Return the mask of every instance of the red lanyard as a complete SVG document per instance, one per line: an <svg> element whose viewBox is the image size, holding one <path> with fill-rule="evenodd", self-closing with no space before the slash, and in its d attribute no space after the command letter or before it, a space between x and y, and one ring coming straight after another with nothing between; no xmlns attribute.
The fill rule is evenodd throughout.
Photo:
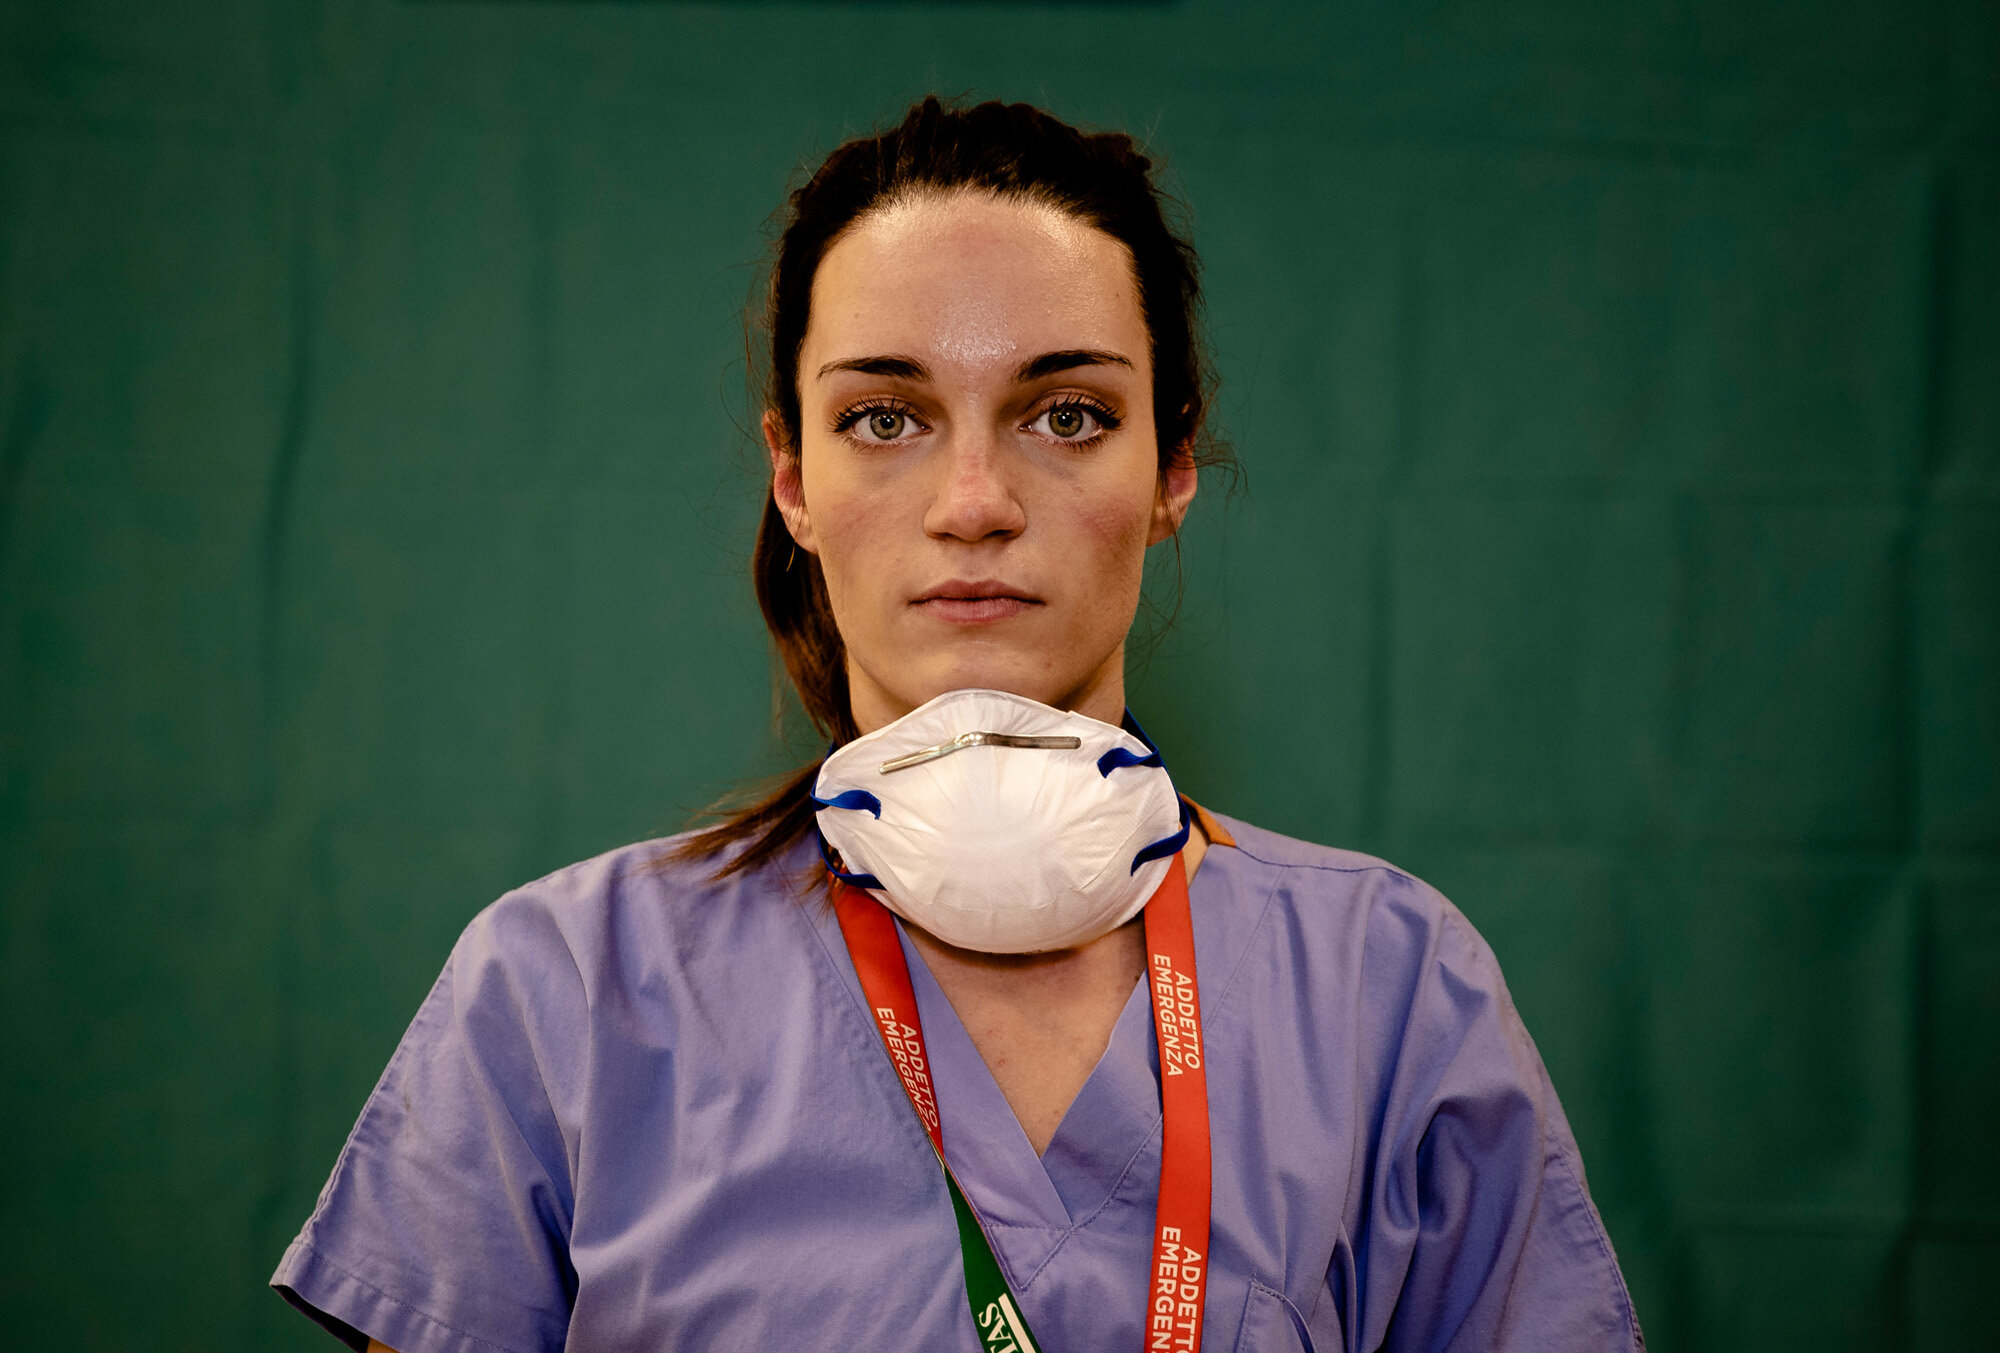
<svg viewBox="0 0 2000 1353"><path fill-rule="evenodd" d="M1191 911L1183 859L1176 854L1166 877L1145 908L1143 921L1160 1067L1164 1116L1163 1151L1144 1348L1147 1353L1194 1353L1199 1348L1207 1269L1211 1190L1209 1122ZM836 881L831 885L836 914L868 1002L903 1085L942 1165L945 1159L936 1099L909 973L890 913L866 893ZM984 1236L946 1163L947 1182L960 1218L969 1296L985 1347L997 1352L1010 1342L1024 1353L1035 1347Z"/></svg>

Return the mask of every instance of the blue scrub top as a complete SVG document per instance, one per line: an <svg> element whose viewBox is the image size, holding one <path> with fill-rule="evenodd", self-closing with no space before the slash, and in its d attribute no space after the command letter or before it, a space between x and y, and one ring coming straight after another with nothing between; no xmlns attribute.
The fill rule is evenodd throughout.
<svg viewBox="0 0 2000 1353"><path fill-rule="evenodd" d="M351 1344L371 1336L405 1353L795 1349L978 1350L946 1183L876 1032L805 841L770 867L717 884L702 865L661 864L664 842L618 849L505 895L471 922L388 1066L272 1285ZM1218 819L1236 845L1211 847L1191 885L1214 1150L1213 1220L1203 1350L1636 1350L1637 1322L1556 1096L1487 946L1450 902L1393 866ZM905 938L951 1160L1046 1353L1141 1353L1161 1144L1161 1104L1147 984L1137 984L1101 1060L1039 1158L943 994Z"/></svg>

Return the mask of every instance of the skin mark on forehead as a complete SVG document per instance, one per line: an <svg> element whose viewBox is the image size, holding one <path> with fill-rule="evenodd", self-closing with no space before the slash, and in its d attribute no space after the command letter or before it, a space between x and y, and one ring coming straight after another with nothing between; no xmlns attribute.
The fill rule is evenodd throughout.
<svg viewBox="0 0 2000 1353"><path fill-rule="evenodd" d="M1020 365L1014 376L1016 383L1025 383L1082 367L1115 365L1130 368L1134 365L1129 359L1115 352L1091 349L1065 349L1042 354ZM880 355L828 362L819 369L817 376L822 379L839 372L852 372L886 378L923 382L931 379L930 369L918 358L901 355Z"/></svg>

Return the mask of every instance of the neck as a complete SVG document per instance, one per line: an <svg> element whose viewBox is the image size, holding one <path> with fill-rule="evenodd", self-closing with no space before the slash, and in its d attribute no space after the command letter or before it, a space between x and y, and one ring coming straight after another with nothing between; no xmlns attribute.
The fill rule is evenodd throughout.
<svg viewBox="0 0 2000 1353"><path fill-rule="evenodd" d="M1072 949L1036 954L987 954L951 946L906 921L911 940L958 1015L1038 1155L1046 1149L1068 1109L1106 1049L1113 1027L1146 968L1143 920L1137 917L1105 935ZM1197 825L1183 853L1183 864L1191 880L1209 844Z"/></svg>

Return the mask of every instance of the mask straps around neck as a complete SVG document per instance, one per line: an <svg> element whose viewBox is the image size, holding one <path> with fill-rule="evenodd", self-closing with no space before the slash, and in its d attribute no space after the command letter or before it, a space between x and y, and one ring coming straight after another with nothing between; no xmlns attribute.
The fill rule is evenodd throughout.
<svg viewBox="0 0 2000 1353"><path fill-rule="evenodd" d="M1144 730L1128 706L1124 711L1120 726L1148 747L1149 756L1137 757L1124 748L1115 748L1098 760L1100 774L1108 777L1113 770L1129 766L1142 766L1164 768L1163 758L1157 745ZM1145 847L1136 854L1130 871L1135 874L1148 862L1180 853L1190 839L1191 815L1187 800L1177 794L1181 821L1176 832Z"/></svg>
<svg viewBox="0 0 2000 1353"><path fill-rule="evenodd" d="M815 821L814 836L825 867L834 878L854 888L882 891L884 887L880 880L872 874L846 871L840 867L824 835ZM823 802L815 799L816 803Z"/></svg>
<svg viewBox="0 0 2000 1353"><path fill-rule="evenodd" d="M1101 756L1096 763L1099 774L1108 778L1113 771L1130 767L1147 767L1164 769L1163 759L1157 746L1147 735L1127 707L1121 721L1121 728L1142 742L1148 750L1143 757L1124 747L1114 747Z"/></svg>
<svg viewBox="0 0 2000 1353"><path fill-rule="evenodd" d="M834 878L855 888L881 890L883 886L877 877L868 873L846 871L840 867L819 825L816 811L814 817L814 836L825 867ZM877 795L859 789L848 790L823 799L809 787L808 796L815 809L826 808L866 811L879 819L883 810ZM829 743L828 756L836 749L836 744Z"/></svg>

